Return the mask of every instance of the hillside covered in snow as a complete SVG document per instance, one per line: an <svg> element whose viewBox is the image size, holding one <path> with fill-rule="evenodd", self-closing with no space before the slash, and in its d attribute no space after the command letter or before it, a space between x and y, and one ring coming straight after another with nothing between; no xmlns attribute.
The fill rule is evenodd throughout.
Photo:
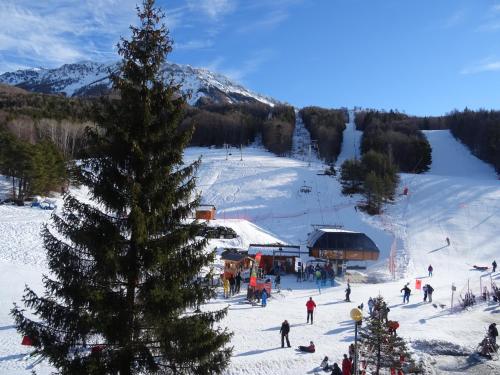
<svg viewBox="0 0 500 375"><path fill-rule="evenodd" d="M257 147L229 150L189 147L184 154L187 162L203 157L197 180L203 203L217 206L217 219L213 224L233 228L238 238L210 240L210 248L223 246L245 248L251 243L285 243L303 246L314 224L337 224L349 230L365 232L381 250L379 261L366 264L367 283L352 283L351 303L343 302L346 279L339 279L336 286L326 286L320 295L313 282L297 283L294 276L282 277L282 292L273 294L266 308L245 303L245 293L224 300L222 292L203 309L228 308L228 314L222 324L234 332L232 362L225 374L314 374L325 355L338 363L354 336L354 327L349 315L352 308L380 294L389 302L390 318L400 322L399 334L409 341L415 358L424 364L428 374L478 374L491 375L500 373L500 362L482 360L472 354L490 322L498 321L500 305L479 300L479 287L500 281L500 273L479 272L472 265L490 266L493 259L500 261L500 185L493 169L475 157L446 130L425 132L433 150L431 170L424 174L402 174L397 198L381 215L369 216L354 208L361 196L343 196L337 178L320 174L326 166L312 156L305 156L297 151L294 157L278 157ZM29 374L34 368L40 375L49 374L52 369L48 364L26 356L30 349L22 346L9 312L13 302L19 302L25 283L40 291L42 275L48 273L40 235L41 225L49 220L50 212L32 208L0 205L0 282L3 287L0 293L0 374ZM315 354L304 354L280 346L279 327L285 318L291 323L290 339L293 347L314 341L317 349ZM359 155L360 132L350 123L345 130L341 161ZM436 307L422 301L422 293L414 288L416 278L433 285ZM478 304L466 310L459 308L459 297L468 287L478 296ZM305 302L311 295L318 305L314 325L306 325ZM397 269L395 281L390 276L387 260L395 243ZM409 304L402 304L401 287L408 282L413 291ZM9 181L2 180L0 195L9 190ZM453 310L451 306L451 286L457 286ZM73 189L72 193L86 200L85 190ZM433 277L428 277L427 268L431 263L434 269ZM409 195L400 194L406 186ZM309 192L304 192L303 186L311 187Z"/></svg>

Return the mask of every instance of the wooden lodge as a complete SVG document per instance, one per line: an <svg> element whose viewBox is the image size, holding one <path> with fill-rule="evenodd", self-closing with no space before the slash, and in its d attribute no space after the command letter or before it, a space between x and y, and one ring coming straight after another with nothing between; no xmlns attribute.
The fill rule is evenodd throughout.
<svg viewBox="0 0 500 375"><path fill-rule="evenodd" d="M248 256L255 258L255 255L260 252L262 255L259 268L263 269L264 274L274 274L276 269L279 267L280 271L286 273L293 273L296 269L296 262L300 260L300 246L277 244L250 244L248 251Z"/></svg>
<svg viewBox="0 0 500 375"><path fill-rule="evenodd" d="M196 209L195 218L198 220L205 220L209 221L210 220L214 220L216 215L216 207L213 205L201 205Z"/></svg>
<svg viewBox="0 0 500 375"><path fill-rule="evenodd" d="M309 255L313 257L335 261L373 261L379 258L380 251L374 242L364 233L348 231L335 227L317 227L309 236L307 243L309 251Z"/></svg>

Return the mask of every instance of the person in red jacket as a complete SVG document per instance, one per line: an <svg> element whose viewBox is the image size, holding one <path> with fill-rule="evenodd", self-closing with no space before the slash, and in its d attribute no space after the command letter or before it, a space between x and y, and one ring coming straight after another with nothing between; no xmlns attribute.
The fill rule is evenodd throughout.
<svg viewBox="0 0 500 375"><path fill-rule="evenodd" d="M309 323L309 318L311 321L311 326L313 323L313 314L314 310L316 307L316 305L311 296L310 299L306 302L307 312L307 323Z"/></svg>
<svg viewBox="0 0 500 375"><path fill-rule="evenodd" d="M342 374L345 375L351 375L351 361L348 359L347 354L344 354L344 357L342 363Z"/></svg>

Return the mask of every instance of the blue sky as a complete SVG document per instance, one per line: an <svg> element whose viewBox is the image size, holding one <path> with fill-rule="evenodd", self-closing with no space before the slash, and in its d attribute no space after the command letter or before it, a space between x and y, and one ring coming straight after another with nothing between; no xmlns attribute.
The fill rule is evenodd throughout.
<svg viewBox="0 0 500 375"><path fill-rule="evenodd" d="M500 109L500 1L470 0L162 0L157 3L166 10L168 25L175 43L170 61L211 69L227 75L251 89L297 106L316 105L325 107L356 106L385 109L395 108L412 114L443 114L453 109L474 108ZM63 64L83 60L111 61L117 58L115 45L121 35L128 36L128 25L135 22L135 0L0 0L0 73L26 67L56 67Z"/></svg>

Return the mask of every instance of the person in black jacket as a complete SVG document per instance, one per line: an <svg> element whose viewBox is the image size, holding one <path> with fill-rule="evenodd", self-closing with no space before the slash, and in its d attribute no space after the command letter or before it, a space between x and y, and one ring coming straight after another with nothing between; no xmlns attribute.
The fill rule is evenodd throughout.
<svg viewBox="0 0 500 375"><path fill-rule="evenodd" d="M336 362L335 364L334 362L332 370L331 375L342 375L342 371Z"/></svg>
<svg viewBox="0 0 500 375"><path fill-rule="evenodd" d="M495 260L492 262L492 272L496 272L497 264Z"/></svg>
<svg viewBox="0 0 500 375"><path fill-rule="evenodd" d="M488 329L488 334L490 338L494 345L496 345L496 339L498 336L498 331L496 327L496 323L491 323Z"/></svg>
<svg viewBox="0 0 500 375"><path fill-rule="evenodd" d="M235 288L235 293L238 294L240 292L241 284L242 279L241 274L242 273L238 272L235 278L236 285Z"/></svg>
<svg viewBox="0 0 500 375"><path fill-rule="evenodd" d="M284 320L284 321L281 326L280 332L281 336L281 347L284 348L284 341L286 338L287 346L290 347L291 347L289 340L289 338L290 326L287 320Z"/></svg>

